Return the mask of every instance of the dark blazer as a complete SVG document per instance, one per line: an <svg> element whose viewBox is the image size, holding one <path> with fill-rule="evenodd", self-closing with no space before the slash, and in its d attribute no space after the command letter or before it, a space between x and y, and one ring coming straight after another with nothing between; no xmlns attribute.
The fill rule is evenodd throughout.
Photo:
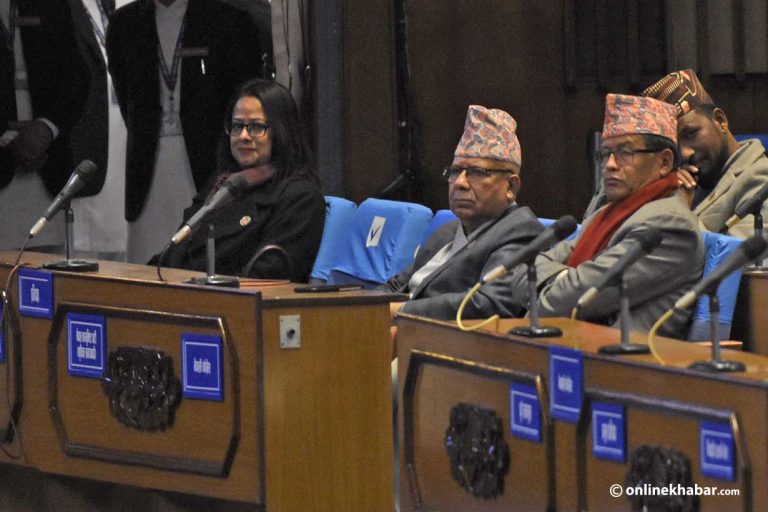
<svg viewBox="0 0 768 512"><path fill-rule="evenodd" d="M108 111L110 99L107 89L107 66L92 27L89 15L81 0L68 0L71 9L77 49L83 63L87 79L86 86L86 97L83 109L83 113L72 128L70 135L70 146L71 164L73 168L84 159L89 159L96 164L98 173L78 195L79 197L98 194L104 185L108 162L109 126L109 115ZM108 15L114 10L112 1L104 0L102 3Z"/></svg>
<svg viewBox="0 0 768 512"><path fill-rule="evenodd" d="M14 83L14 61L12 53L5 44L0 44L0 136L7 130L9 121L16 120L17 114L16 107ZM0 188L4 188L13 179L15 166L12 152L6 148L0 148Z"/></svg>
<svg viewBox="0 0 768 512"><path fill-rule="evenodd" d="M83 64L76 50L73 24L69 4L60 0L18 0L17 4L19 16L27 21L26 26L16 27L21 36L23 52L27 69L28 83L34 118L48 118L61 132L49 148L47 161L40 173L46 189L52 194L58 193L71 173L71 159L68 154L69 132L82 114L85 100L85 88L86 80ZM13 56L3 43L0 47L0 134L6 131L9 121L17 121L14 81L14 71ZM9 150L3 148L0 152L0 187L7 185L12 179L15 166Z"/></svg>
<svg viewBox="0 0 768 512"><path fill-rule="evenodd" d="M261 52L257 30L246 13L216 0L189 0L182 45L189 55L182 60L180 114L185 142L194 180L199 191L215 170L215 149L223 127L227 102L237 85L248 79L259 76ZM138 217L144 205L152 180L156 158L162 112L159 87L160 79L154 1L138 0L116 10L112 16L107 34L107 48L109 65L121 110L128 130L126 164L126 219L131 222Z"/></svg>
<svg viewBox="0 0 768 512"><path fill-rule="evenodd" d="M317 184L305 179L287 179L278 183L271 182L251 190L245 196L214 212L208 220L214 224L216 247L216 271L221 274L239 275L256 251L265 244L275 244L285 249L292 261L293 272L290 277L293 282L307 282L321 241L325 216L325 202ZM206 271L207 222L198 231L168 251L163 262L164 266ZM284 258L273 252L268 252L255 263L249 277L266 278L288 278ZM199 193L191 207L184 211L185 221L199 210L209 193Z"/></svg>
<svg viewBox="0 0 768 512"><path fill-rule="evenodd" d="M528 207L520 208L512 204L498 219L488 226L455 255L422 281L416 290L408 290L408 283L414 273L428 262L440 249L453 240L459 224L458 220L444 224L433 233L418 252L412 266L392 278L378 289L401 293L412 293L412 298L404 304L403 312L447 320L453 319L464 296L491 269L508 261L512 252L525 246L543 230L543 226ZM503 317L518 317L524 315L527 296L524 267L520 267L506 276L481 287L465 308L463 318L482 318L497 314Z"/></svg>

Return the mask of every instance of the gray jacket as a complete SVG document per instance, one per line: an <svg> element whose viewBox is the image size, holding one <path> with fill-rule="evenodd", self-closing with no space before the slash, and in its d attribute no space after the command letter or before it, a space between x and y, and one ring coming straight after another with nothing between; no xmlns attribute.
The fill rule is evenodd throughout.
<svg viewBox="0 0 768 512"><path fill-rule="evenodd" d="M699 219L701 230L719 232L738 207L749 200L764 185L768 182L768 157L765 153L765 149L758 139L750 139L741 143L741 147L726 163L724 173L713 190L694 208L694 213ZM729 235L744 239L754 235L754 219L753 215L749 215L727 231ZM768 200L763 205L761 212L764 223L768 222Z"/></svg>
<svg viewBox="0 0 768 512"><path fill-rule="evenodd" d="M572 269L565 264L582 234L575 240L563 242L537 257L536 266L540 290L541 316L568 317L580 296L599 281L605 272L628 250L629 243L651 225L662 232L662 242L657 248L628 268L624 275L630 301L632 330L647 332L660 317L687 291L702 277L704 262L704 248L702 238L697 228L696 218L679 195L647 203L629 217L614 234L603 251L592 259ZM614 285L603 289L595 300L581 311L578 318L610 325L616 325L619 308L618 287ZM675 313L660 329L659 334L681 338L686 338L691 311ZM585 229L593 219L594 215L585 221Z"/></svg>
<svg viewBox="0 0 768 512"><path fill-rule="evenodd" d="M491 269L508 261L511 253L526 245L542 231L543 227L529 208L511 205L504 214L473 237L468 244L424 279L415 290L408 290L408 283L413 273L430 261L439 250L452 241L459 226L459 220L446 223L433 233L418 252L413 265L390 279L378 289L395 292L412 294L412 299L405 304L403 311L407 313L448 320L454 319L460 304L467 292ZM481 287L464 309L464 318L483 318L498 314L503 317L518 317L524 314L527 294L525 280L525 268L520 266L506 276Z"/></svg>

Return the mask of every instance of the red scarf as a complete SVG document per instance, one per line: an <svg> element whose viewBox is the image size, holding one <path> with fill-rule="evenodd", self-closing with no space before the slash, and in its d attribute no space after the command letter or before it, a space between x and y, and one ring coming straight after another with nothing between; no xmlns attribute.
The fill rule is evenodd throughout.
<svg viewBox="0 0 768 512"><path fill-rule="evenodd" d="M597 214L581 236L566 264L571 267L576 267L580 264L591 259L603 250L612 236L625 221L639 209L649 202L669 196L678 190L679 184L676 173L669 173L668 175L641 188L623 200L616 203L610 204Z"/></svg>

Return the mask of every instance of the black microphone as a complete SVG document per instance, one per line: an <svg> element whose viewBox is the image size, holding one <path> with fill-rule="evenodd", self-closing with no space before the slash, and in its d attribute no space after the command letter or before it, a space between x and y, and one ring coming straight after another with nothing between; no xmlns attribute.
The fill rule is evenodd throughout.
<svg viewBox="0 0 768 512"><path fill-rule="evenodd" d="M491 270L482 277L481 284L485 284L504 276L513 268L519 264L532 262L539 253L550 248L551 246L567 237L577 229L577 223L574 217L570 215L565 215L543 231L532 241L527 246L516 251L512 256L509 262L503 265L500 265Z"/></svg>
<svg viewBox="0 0 768 512"><path fill-rule="evenodd" d="M727 229L732 227L749 214L755 214L760 211L762 205L768 197L768 182L747 201L742 205L736 208L733 215L727 220L726 225Z"/></svg>
<svg viewBox="0 0 768 512"><path fill-rule="evenodd" d="M603 275L598 283L591 287L577 300L577 307L583 307L590 303L597 296L598 292L617 278L631 265L657 247L662 242L662 235L660 231L653 227L649 227L644 231L640 232L635 239L630 241L630 248L621 256L617 260Z"/></svg>
<svg viewBox="0 0 768 512"><path fill-rule="evenodd" d="M36 236L58 211L66 206L75 194L93 179L97 171L96 165L91 160L83 160L76 168L63 188L50 205L43 216L36 222L29 232L29 238Z"/></svg>
<svg viewBox="0 0 768 512"><path fill-rule="evenodd" d="M691 290L681 297L674 305L674 309L681 310L685 309L691 306L701 295L708 294L716 290L722 280L735 271L764 252L768 244L764 238L760 235L756 235L747 239L736 248L726 260L717 267Z"/></svg>
<svg viewBox="0 0 768 512"><path fill-rule="evenodd" d="M226 205L236 198L243 196L248 186L247 180L243 175L235 174L228 178L220 189L215 193L211 199L207 202L186 222L182 228L178 230L171 240L171 244L177 244L183 240L195 230L211 212Z"/></svg>

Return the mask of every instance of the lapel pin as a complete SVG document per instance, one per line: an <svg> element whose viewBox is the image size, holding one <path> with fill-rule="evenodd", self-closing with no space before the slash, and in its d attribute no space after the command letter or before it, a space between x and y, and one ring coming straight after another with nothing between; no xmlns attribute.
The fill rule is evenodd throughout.
<svg viewBox="0 0 768 512"><path fill-rule="evenodd" d="M240 225L243 226L243 227L248 225L251 221L252 220L250 216L246 215L247 216L243 216L240 220Z"/></svg>

